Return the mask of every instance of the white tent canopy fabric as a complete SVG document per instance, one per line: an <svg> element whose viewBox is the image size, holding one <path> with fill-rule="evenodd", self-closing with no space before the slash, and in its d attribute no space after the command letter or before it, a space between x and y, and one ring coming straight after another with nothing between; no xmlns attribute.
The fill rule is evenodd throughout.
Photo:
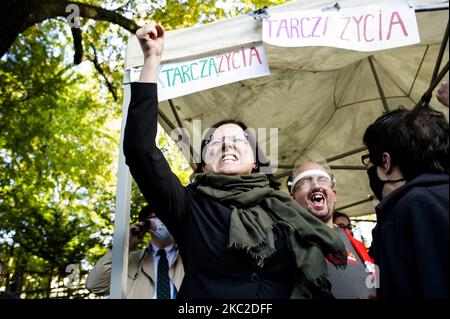
<svg viewBox="0 0 450 319"><path fill-rule="evenodd" d="M373 213L377 201L372 199L366 172L362 166L360 158L364 152L362 137L366 127L385 111L374 75L374 69L390 110L400 105L410 108L415 106L429 86L448 21L448 1L424 0L406 2L415 8L421 42L412 46L373 52L360 52L330 47L311 47L289 48L264 45L271 75L233 83L184 96L160 103L160 124L169 134L174 127L183 126L192 136L193 120L201 120L202 132L217 121L231 118L240 120L253 128L278 128L278 160L279 168L275 175L285 177L291 168L307 160L319 161L327 159L337 180L337 206L352 217ZM181 61L228 51L262 41L262 23L249 15L245 15L205 25L167 32L162 63ZM125 296L128 235L130 178L121 150L120 154L113 257L111 298L121 298ZM137 40L133 34L129 39L125 65L124 122L129 101L129 69L142 67L143 57ZM326 8L334 5L336 1L322 0L303 0L267 9L269 13ZM341 8L350 8L367 5L398 2L404 5L405 1L343 0L338 2ZM429 105L448 114L448 110L433 97ZM448 57L448 43L443 56ZM280 181L284 185L285 181L282 177Z"/></svg>
<svg viewBox="0 0 450 319"><path fill-rule="evenodd" d="M448 1L409 1L410 5L425 9L443 8L439 10L416 12L421 42L417 45L375 52L360 52L329 47L312 47L288 48L265 45L271 75L264 77L238 82L173 99L183 126L192 134L192 120L201 120L202 131L221 119L231 118L238 119L253 128L278 128L278 164L287 168L307 160L322 160L363 147L362 136L366 127L383 113L384 109L369 61L370 56L391 110L401 105L411 109L428 88L448 19ZM206 25L168 32L165 39L165 49L162 63L190 59L261 42L261 21L256 21L252 16L246 15ZM366 172L362 170L360 157L364 152L360 152L329 163L337 179L338 207L344 207L367 199L371 193ZM298 1L268 9L269 13L330 7L336 2L322 0L318 1ZM126 68L142 66L143 57L139 45L135 37L130 37L127 52ZM159 105L161 111L174 126L163 120L159 122L169 134L173 127L179 124L167 101ZM372 213L376 202L370 201L363 204L343 209L347 214L354 216ZM342 8L346 8L383 3L383 1L349 0L338 2ZM440 111L449 112L433 98L431 105ZM280 169L274 174L282 174L286 169ZM359 166L349 170L348 165ZM384 3L393 4L392 0Z"/></svg>

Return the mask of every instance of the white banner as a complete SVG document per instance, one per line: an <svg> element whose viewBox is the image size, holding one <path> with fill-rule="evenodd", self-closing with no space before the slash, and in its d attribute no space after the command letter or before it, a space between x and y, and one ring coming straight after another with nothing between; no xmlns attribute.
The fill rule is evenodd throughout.
<svg viewBox="0 0 450 319"><path fill-rule="evenodd" d="M270 72L263 45L259 45L250 47L243 47L235 50L198 59L174 63L162 64L158 78L158 100L162 101L219 86L251 78L270 75ZM138 80L141 69L131 69L130 80L133 82Z"/></svg>
<svg viewBox="0 0 450 319"><path fill-rule="evenodd" d="M286 47L321 46L328 46L361 51L374 51L420 43L420 40L414 8L404 5L373 5L329 11L315 10L296 11L270 14L268 18L263 20L263 41L269 44Z"/></svg>

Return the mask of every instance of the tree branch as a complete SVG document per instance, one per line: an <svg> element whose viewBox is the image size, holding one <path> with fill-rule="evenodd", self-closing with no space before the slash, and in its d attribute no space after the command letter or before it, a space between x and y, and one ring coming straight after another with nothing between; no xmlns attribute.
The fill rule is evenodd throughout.
<svg viewBox="0 0 450 319"><path fill-rule="evenodd" d="M106 75L103 69L99 63L98 61L97 54L95 47L92 43L90 45L93 50L93 58L90 60L93 62L94 66L97 71L104 79L107 85L108 89L112 95L115 102L116 101L117 103L118 97L116 93L113 85L109 80Z"/></svg>
<svg viewBox="0 0 450 319"><path fill-rule="evenodd" d="M59 0L4 0L2 3L2 10L0 10L0 57L4 55L20 33L32 26L45 20L58 17L68 17L70 13L66 12L67 5L74 4L79 8L79 13L81 17L110 22L118 25L130 32L135 33L139 27L135 22L124 17L119 13L83 3L73 1Z"/></svg>
<svg viewBox="0 0 450 319"><path fill-rule="evenodd" d="M114 9L111 11L117 12L121 12L123 8L124 8L132 1L130 0L126 1L125 3Z"/></svg>
<svg viewBox="0 0 450 319"><path fill-rule="evenodd" d="M50 18L61 17L66 17L70 14L66 12L66 7L74 3L79 9L80 17L89 18L96 20L107 21L116 24L133 33L139 28L135 22L126 18L115 12L91 5L74 1L56 0L48 0L44 2L36 0L27 0L39 3L39 10L33 14L27 17L28 23L31 23L30 26Z"/></svg>

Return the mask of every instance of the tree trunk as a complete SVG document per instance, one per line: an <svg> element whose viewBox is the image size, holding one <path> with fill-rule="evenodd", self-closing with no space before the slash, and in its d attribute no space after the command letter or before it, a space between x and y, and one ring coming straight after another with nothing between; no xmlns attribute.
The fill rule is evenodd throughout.
<svg viewBox="0 0 450 319"><path fill-rule="evenodd" d="M48 281L47 285L46 294L46 298L49 299L51 294L51 285L53 276L54 264L55 264L53 259L50 264L50 268Z"/></svg>
<svg viewBox="0 0 450 319"><path fill-rule="evenodd" d="M15 249L16 256L15 257L15 262L14 273L12 277L10 285L10 289L11 293L17 295L17 297L21 297L19 295L22 290L23 290L24 280L24 274L26 267L26 255L20 247L18 248L20 249Z"/></svg>
<svg viewBox="0 0 450 319"><path fill-rule="evenodd" d="M10 275L11 269L8 269L8 271L6 274L5 287L5 291L7 292L11 292L11 277ZM15 247L15 243L13 240L12 246L11 244L9 256L12 256L13 258L14 254L14 249L15 251L14 245ZM8 259L6 261L9 265L9 259ZM12 257L8 257L10 258ZM4 269L3 270L4 272Z"/></svg>

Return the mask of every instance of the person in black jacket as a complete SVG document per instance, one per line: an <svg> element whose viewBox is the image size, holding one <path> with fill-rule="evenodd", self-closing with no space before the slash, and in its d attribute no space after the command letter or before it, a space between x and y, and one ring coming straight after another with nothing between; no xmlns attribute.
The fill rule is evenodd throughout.
<svg viewBox="0 0 450 319"><path fill-rule="evenodd" d="M375 263L379 266L380 278L378 296L383 299L394 298L448 298L449 246L449 161L448 155L449 139L449 126L443 114L428 108L421 107L411 111L400 109L389 112L383 115L367 128L363 140L369 151L369 155L362 155L363 163L368 164L368 174L371 188L380 202L376 209L377 224L373 231L373 247Z"/></svg>
<svg viewBox="0 0 450 319"><path fill-rule="evenodd" d="M347 256L344 246L333 232L303 209L286 194L274 190L268 177L258 172L259 164L255 159L257 153L243 124L236 121L226 121L212 127L206 135L202 143L202 157L198 173L190 186L184 187L173 173L163 155L155 143L157 127L157 79L164 42L164 28L160 25L152 22L135 32L144 54L144 62L139 81L131 84L131 97L124 137L124 153L131 172L146 200L154 205L156 214L168 228L178 244L185 270L185 276L177 297L181 299L192 298L331 298L329 283L327 279L325 257L339 266L345 265Z"/></svg>

